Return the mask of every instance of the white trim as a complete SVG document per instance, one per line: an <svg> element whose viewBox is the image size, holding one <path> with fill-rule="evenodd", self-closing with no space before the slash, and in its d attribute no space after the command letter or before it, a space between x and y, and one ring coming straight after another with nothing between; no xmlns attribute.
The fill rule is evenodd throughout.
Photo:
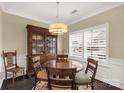
<svg viewBox="0 0 124 93"><path fill-rule="evenodd" d="M17 64L22 67L25 67L25 75L26 73L26 54L21 54L17 55ZM0 86L1 88L4 78L5 80L5 75L3 63L2 57L0 57ZM11 78L13 76L9 75L8 76L7 78ZM17 74L20 75L20 74L21 73Z"/></svg>
<svg viewBox="0 0 124 93"><path fill-rule="evenodd" d="M107 23L105 24L107 29L106 32L106 41L107 39L106 44L106 51L107 55L106 53L107 57L106 56L107 60L106 58L107 63L109 60L109 23Z"/></svg>
<svg viewBox="0 0 124 93"><path fill-rule="evenodd" d="M123 2L123 0L117 0L119 1L115 0L110 0L112 1L108 0L99 0L101 1L97 0L86 0L88 1L84 0L70 0L72 1L68 0L59 0L59 2ZM19 1L15 0L11 0L11 2L56 2L58 0L50 0L52 1L47 0L43 1L45 0L30 0L32 1L28 0L20 0L22 1L18 0ZM10 0L1 0L1 2L10 2Z"/></svg>
<svg viewBox="0 0 124 93"><path fill-rule="evenodd" d="M74 58L74 56L71 56L70 54L71 52L70 51L71 47L70 49L70 42L71 44L70 40L70 36L73 35L77 34L75 35L79 34L77 35L81 34L83 37L83 35L82 31L76 31L76 33L73 33L69 34L69 56ZM79 57L80 58L76 57L77 58L81 60L83 59ZM82 42L82 48L83 46L83 40ZM84 38L82 37L81 37L82 39ZM83 58L83 55L82 56Z"/></svg>
<svg viewBox="0 0 124 93"><path fill-rule="evenodd" d="M13 12L6 10L6 8L4 4L4 2L0 2L0 8L3 12L11 14L17 16L26 18L32 20L39 22L41 22L47 25L50 23L53 23L51 22L47 20L48 21L41 19L39 19L33 16L29 15L30 16L25 16L21 14L21 15L15 12ZM46 25L45 28L47 28Z"/></svg>
<svg viewBox="0 0 124 93"><path fill-rule="evenodd" d="M105 8L106 7L101 7L101 8L94 11L93 10L91 14L91 12L87 13L87 15L86 15L81 18L74 21L70 23L70 22L66 24L69 26L73 24L77 23L85 19L87 19L96 15L102 13L111 9L115 8L124 4L123 2L119 3L121 2L117 2L114 4L110 5ZM20 14L22 15L15 13L17 12L12 12L7 10L4 5L4 2L0 2L3 4L1 5L0 3L0 7L1 6L3 11L7 13L8 13L22 17L23 17L33 20L40 22L43 22L47 24L53 23L53 22L46 20L37 18L37 17L29 15L24 16L24 14Z"/></svg>
<svg viewBox="0 0 124 93"><path fill-rule="evenodd" d="M106 56L107 54L106 59L107 57L106 61L101 61L106 63L107 61L108 63L109 57L109 23L106 23L102 24L90 27L80 30L71 32L69 32L69 56L72 60L73 59L75 58L74 56L70 56L70 35L77 34L78 33L82 33L83 35L83 40L84 38L84 32L89 31L103 27L106 27L106 42L107 40L106 45ZM87 59L84 59L84 48L83 49L83 58L76 58L77 59L80 61L85 60ZM84 42L82 43L83 45L84 46ZM99 62L101 62L100 60Z"/></svg>
<svg viewBox="0 0 124 93"><path fill-rule="evenodd" d="M119 6L123 5L124 3L123 2L121 3L116 4L118 3L115 4L115 5L107 7L106 10L104 7L102 10L93 12L92 15L90 12L89 15L85 16L84 16L81 18L69 24L68 26L70 26L84 20L94 16L102 13L110 10Z"/></svg>
<svg viewBox="0 0 124 93"><path fill-rule="evenodd" d="M31 15L27 16L21 14L21 15L17 13L14 13L9 11L3 10L5 13L11 14L16 16L23 17L27 19L33 20L34 21L41 22L47 25L49 25L51 22L52 24L52 22L41 19L39 19ZM45 28L46 28L46 27L45 26Z"/></svg>
<svg viewBox="0 0 124 93"><path fill-rule="evenodd" d="M98 63L98 67L97 71L96 76L95 78L99 80L114 86L119 88L124 89L124 73L123 75L124 67L124 59L113 58L109 58L109 62L104 63L106 62L101 63L103 62ZM84 62L81 64L86 64L86 60L84 60L80 62ZM79 60L74 60L77 61ZM71 60L73 60L72 58Z"/></svg>
<svg viewBox="0 0 124 93"><path fill-rule="evenodd" d="M104 64L98 64L98 68L96 76L96 80L97 79L101 81L105 82L111 85L118 87L122 89L124 89L124 73L123 75L124 67L124 59L113 58L109 58L109 62L106 64L102 63Z"/></svg>
<svg viewBox="0 0 124 93"><path fill-rule="evenodd" d="M97 79L99 80L107 83L120 88L123 89L124 89L124 73L123 75L124 67L124 59L113 58L109 58L109 62L103 63L102 62L98 63L98 68L96 76L96 80ZM21 67L22 66L26 67L26 54L22 54L17 56L18 58L18 63ZM0 67L0 88L2 84L2 82L4 79L4 69L3 67ZM1 56L0 58L0 63L4 63L2 61L2 60ZM86 60L81 61L85 63L82 64L86 64ZM1 69L2 68L2 71ZM1 64L0 65L1 66Z"/></svg>
<svg viewBox="0 0 124 93"><path fill-rule="evenodd" d="M3 66L2 62L3 64L2 57L0 55L0 86L1 88L4 78L4 74L3 76L4 69L2 69L2 64Z"/></svg>

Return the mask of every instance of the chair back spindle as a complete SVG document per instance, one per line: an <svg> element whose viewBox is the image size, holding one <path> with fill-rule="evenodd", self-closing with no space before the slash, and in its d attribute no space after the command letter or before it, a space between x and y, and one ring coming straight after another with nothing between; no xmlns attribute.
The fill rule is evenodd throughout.
<svg viewBox="0 0 124 93"><path fill-rule="evenodd" d="M31 63L33 67L34 72L37 72L43 69L42 68L40 61L40 56L32 56L31 59L32 59L32 63Z"/></svg>
<svg viewBox="0 0 124 93"><path fill-rule="evenodd" d="M14 52L6 52L2 51L3 56L2 54L3 57L5 70L12 68L18 67L17 66L17 57L16 53L17 55L16 51Z"/></svg>
<svg viewBox="0 0 124 93"><path fill-rule="evenodd" d="M91 78L92 83L95 77L98 65L98 61L91 58L88 58L87 61L87 66L85 72L87 75L90 71L91 75L92 73Z"/></svg>
<svg viewBox="0 0 124 93"><path fill-rule="evenodd" d="M48 85L49 89L52 89L52 87L56 88L65 89L72 88L70 89L75 89L75 81L74 83L75 80L76 68L66 68L68 69L62 68L49 68L51 67L47 68L48 78Z"/></svg>

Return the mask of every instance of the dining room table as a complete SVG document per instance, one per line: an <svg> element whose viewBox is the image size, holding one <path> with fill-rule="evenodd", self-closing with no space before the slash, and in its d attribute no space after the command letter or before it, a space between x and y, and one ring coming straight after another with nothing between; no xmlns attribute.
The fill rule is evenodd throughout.
<svg viewBox="0 0 124 93"><path fill-rule="evenodd" d="M48 68L46 67L57 68L62 68L62 69L66 68L64 69L69 68L76 68L77 73L78 72L84 69L84 67L82 63L78 61L70 60L66 61L68 62L62 61L64 62L58 62L58 61L54 59L55 60L50 60L44 63L43 66L43 67Z"/></svg>

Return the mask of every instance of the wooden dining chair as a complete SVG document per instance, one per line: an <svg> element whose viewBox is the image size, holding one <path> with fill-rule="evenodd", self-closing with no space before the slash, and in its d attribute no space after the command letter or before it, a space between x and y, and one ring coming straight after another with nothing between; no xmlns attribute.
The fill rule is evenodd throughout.
<svg viewBox="0 0 124 93"><path fill-rule="evenodd" d="M17 77L17 73L21 72L23 75L23 80L24 78L24 67L21 67L17 65L17 52L16 51L14 52L6 52L2 51L3 61L4 61L5 73L5 79L7 82L7 78L8 74L13 74L13 78L12 76L13 80L13 84L15 84L15 78Z"/></svg>
<svg viewBox="0 0 124 93"><path fill-rule="evenodd" d="M57 62L68 62L68 55L64 54L57 54L57 58L56 56L57 60Z"/></svg>
<svg viewBox="0 0 124 93"><path fill-rule="evenodd" d="M83 71L81 71L76 74L75 81L76 86L78 89L78 85L88 85L86 86L91 85L92 91L94 88L94 79L96 74L98 63L98 61L90 58L88 58L87 61L87 66L85 72Z"/></svg>
<svg viewBox="0 0 124 93"><path fill-rule="evenodd" d="M36 87L36 85L39 80L39 82L42 81L47 81L48 79L47 78L47 74L46 69L43 68L40 62L40 56L32 56L31 59L32 59L32 63L31 63L33 67L35 78L35 83L34 90Z"/></svg>
<svg viewBox="0 0 124 93"><path fill-rule="evenodd" d="M73 89L74 90L75 89L75 85L74 81L75 81L76 68L66 68L68 69L60 68L53 68L47 67L49 68L46 68L48 75L48 88L51 90L60 90L65 89L63 90L68 89Z"/></svg>

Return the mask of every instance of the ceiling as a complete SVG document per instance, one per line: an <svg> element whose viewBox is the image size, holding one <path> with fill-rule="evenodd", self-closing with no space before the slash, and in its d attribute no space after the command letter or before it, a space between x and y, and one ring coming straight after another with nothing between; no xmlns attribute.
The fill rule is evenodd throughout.
<svg viewBox="0 0 124 93"><path fill-rule="evenodd" d="M56 2L5 2L0 4L4 12L10 13L16 15L24 17L38 21L44 22L49 24L57 21L56 17L57 13L57 6ZM116 7L120 5L124 4L124 3L120 2L121 3L117 2L61 2L59 5L59 21L62 22L63 22L69 25L79 21L88 17L90 17L97 14L105 11L114 7ZM72 11L76 13L74 13L72 15ZM75 12L76 11L78 12Z"/></svg>

